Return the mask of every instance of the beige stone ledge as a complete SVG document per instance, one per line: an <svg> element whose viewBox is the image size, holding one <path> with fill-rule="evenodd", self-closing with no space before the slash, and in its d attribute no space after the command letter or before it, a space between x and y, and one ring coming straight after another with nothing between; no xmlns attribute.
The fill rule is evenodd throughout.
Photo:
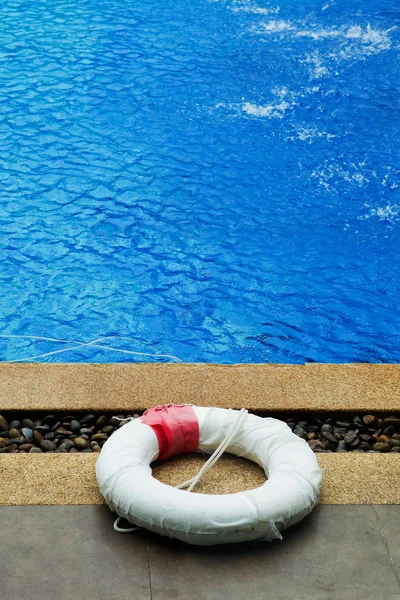
<svg viewBox="0 0 400 600"><path fill-rule="evenodd" d="M17 364L0 364L0 410L79 410L122 411L139 410L165 403L192 403L202 406L215 406L237 408L245 407L254 411L275 411L298 410L331 411L339 410L358 411L400 411L400 365L348 364L338 365L330 364L282 365L264 364L252 365L174 364L125 363L121 364L56 364L23 363Z"/></svg>
<svg viewBox="0 0 400 600"><path fill-rule="evenodd" d="M54 454L32 455L24 454L0 455L0 505L54 505L77 504L99 504L103 501L98 491L95 473L95 464L98 454L78 454L74 455ZM324 469L321 503L326 504L400 504L400 457L396 454L383 455L377 454L342 453L344 454L321 454L317 455L320 466ZM265 479L261 470L256 466L241 459L225 456L205 477L197 491L205 493L228 493L259 486ZM155 475L164 482L173 485L186 480L195 474L199 467L199 457L183 457L163 463L154 470Z"/></svg>

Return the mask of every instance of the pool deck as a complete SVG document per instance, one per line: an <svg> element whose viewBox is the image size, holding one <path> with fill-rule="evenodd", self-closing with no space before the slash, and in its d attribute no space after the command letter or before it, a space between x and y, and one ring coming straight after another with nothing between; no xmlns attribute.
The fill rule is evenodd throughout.
<svg viewBox="0 0 400 600"><path fill-rule="evenodd" d="M113 516L106 506L57 506L50 507L24 506L20 507L0 507L2 542L0 546L1 587L4 598L22 599L27 596L44 600L71 600L77 598L88 600L185 600L189 597L198 600L266 600L272 598L276 600L400 600L400 506L319 506L301 523L285 532L281 542L212 547L195 547L153 535L143 530L125 536L112 531Z"/></svg>

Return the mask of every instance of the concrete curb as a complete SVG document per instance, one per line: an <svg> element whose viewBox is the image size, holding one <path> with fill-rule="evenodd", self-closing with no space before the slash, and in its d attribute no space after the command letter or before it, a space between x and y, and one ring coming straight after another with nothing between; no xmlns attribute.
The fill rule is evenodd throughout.
<svg viewBox="0 0 400 600"><path fill-rule="evenodd" d="M98 455L94 454L78 454L74 455L56 454L30 455L28 454L0 455L1 484L0 489L0 505L56 505L101 504L103 500L99 493L95 473L95 465ZM400 504L400 464L398 455L346 453L341 454L317 454L319 464L324 470L324 476L321 497L321 504ZM262 484L264 479L261 469L252 464L242 460L239 466L233 458L228 457L206 475L202 491L206 493L223 493L256 487ZM155 470L156 477L172 486L193 476L198 470L197 459L185 458L162 462ZM236 480L236 489L232 491L232 479L233 473Z"/></svg>
<svg viewBox="0 0 400 600"><path fill-rule="evenodd" d="M244 364L240 365L122 363L106 364L42 364L38 363L8 364L0 364L0 410L67 410L127 411L140 410L166 403L192 403L201 406L218 406L226 408L240 408L244 406L252 411L357 411L361 412L378 411L400 411L400 365L354 364L339 365L314 363L303 365Z"/></svg>

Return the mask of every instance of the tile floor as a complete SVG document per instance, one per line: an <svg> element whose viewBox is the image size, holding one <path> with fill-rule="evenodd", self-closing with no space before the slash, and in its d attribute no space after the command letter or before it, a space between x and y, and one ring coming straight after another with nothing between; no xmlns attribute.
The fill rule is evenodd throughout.
<svg viewBox="0 0 400 600"><path fill-rule="evenodd" d="M37 600L257 600L261 599L282 600L400 600L400 506L325 506L318 507L305 521L284 533L284 541L244 546L193 547L142 531L127 535L117 534L112 529L113 516L106 506L0 506L0 587L3 597L18 600L28 597Z"/></svg>

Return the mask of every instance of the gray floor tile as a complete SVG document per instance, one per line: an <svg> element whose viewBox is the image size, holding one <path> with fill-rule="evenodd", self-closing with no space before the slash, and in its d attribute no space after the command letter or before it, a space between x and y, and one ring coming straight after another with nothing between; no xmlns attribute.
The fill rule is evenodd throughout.
<svg viewBox="0 0 400 600"><path fill-rule="evenodd" d="M287 531L284 535L284 541L245 547L218 547L204 548L194 547L155 536L149 535L150 568L153 600L185 600L190 597L199 600L256 600L261 599L290 600L374 600L381 598L388 600L400 600L400 588L390 561L378 524L373 506L319 506L309 517L298 526Z"/></svg>
<svg viewBox="0 0 400 600"><path fill-rule="evenodd" d="M2 597L17 600L28 598L44 600L150 600L150 591L146 535L140 533L133 536L114 533L112 528L113 516L106 506L92 506L34 507L24 506L20 507L0 507L0 529L1 533L0 556L0 575Z"/></svg>
<svg viewBox="0 0 400 600"><path fill-rule="evenodd" d="M400 583L400 505L388 505L390 506L378 505L374 507L378 518L378 522L381 527L381 531L385 541L386 547L396 573L397 577Z"/></svg>

